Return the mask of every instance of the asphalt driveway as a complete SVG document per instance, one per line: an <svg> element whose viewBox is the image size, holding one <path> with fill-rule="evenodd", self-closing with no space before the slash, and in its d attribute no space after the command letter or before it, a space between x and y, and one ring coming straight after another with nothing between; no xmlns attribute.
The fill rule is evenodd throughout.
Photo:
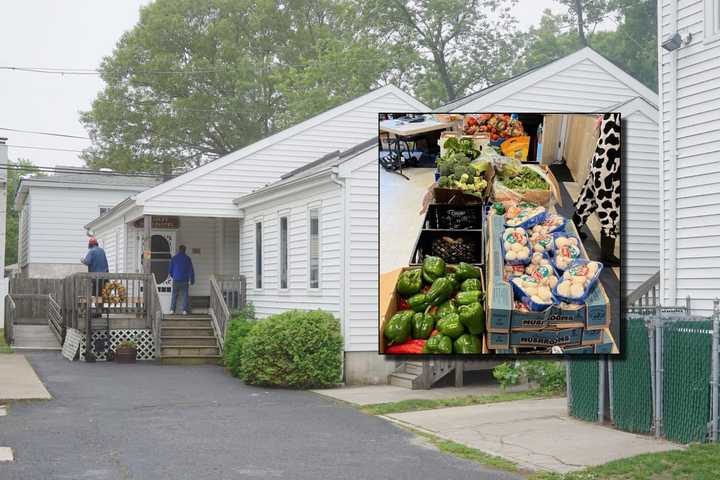
<svg viewBox="0 0 720 480"><path fill-rule="evenodd" d="M411 434L381 419L365 415L351 407L308 392L256 388L247 386L213 366L166 366L144 363L133 365L70 363L56 353L35 353L27 356L53 397L50 401L13 404L7 417L0 417L0 444L15 449L15 463L0 464L0 477L4 480L96 479L101 480L130 479L213 480L255 478L326 479L330 478L381 479L457 478L500 479L517 478L442 453L428 446Z"/></svg>

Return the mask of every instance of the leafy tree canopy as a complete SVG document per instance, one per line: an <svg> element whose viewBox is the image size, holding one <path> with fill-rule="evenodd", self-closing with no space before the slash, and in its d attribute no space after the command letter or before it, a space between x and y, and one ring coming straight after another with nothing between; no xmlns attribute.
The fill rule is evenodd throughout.
<svg viewBox="0 0 720 480"><path fill-rule="evenodd" d="M37 172L37 168L29 159L17 159L19 160L9 162L7 173L6 223L5 265L10 265L18 262L18 237L19 213L15 208L15 197L21 178L26 175L33 174L37 176L45 175Z"/></svg>

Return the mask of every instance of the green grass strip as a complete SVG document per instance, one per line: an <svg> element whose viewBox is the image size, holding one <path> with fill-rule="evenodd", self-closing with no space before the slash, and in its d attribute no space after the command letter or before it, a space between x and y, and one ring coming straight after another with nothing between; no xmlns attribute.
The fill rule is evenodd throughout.
<svg viewBox="0 0 720 480"><path fill-rule="evenodd" d="M0 328L0 353L12 353L12 347L11 347L5 342L4 333L4 329Z"/></svg>
<svg viewBox="0 0 720 480"><path fill-rule="evenodd" d="M481 395L472 395L453 397L442 399L411 399L393 402L366 405L359 408L364 412L373 415L383 415L408 412L443 408L496 403L528 399L537 399L548 398L562 394L558 392L549 392L538 389L530 389L532 390L513 392L503 392L495 394Z"/></svg>
<svg viewBox="0 0 720 480"><path fill-rule="evenodd" d="M603 465L589 468L567 474L537 473L531 476L530 480L643 480L647 479L668 480L710 480L720 478L720 444L691 444L687 449L656 453L644 454L624 459L613 461Z"/></svg>

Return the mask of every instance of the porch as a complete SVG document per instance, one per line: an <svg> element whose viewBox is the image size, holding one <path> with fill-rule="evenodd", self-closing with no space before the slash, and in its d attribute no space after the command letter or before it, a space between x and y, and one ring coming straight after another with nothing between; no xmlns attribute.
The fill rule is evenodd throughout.
<svg viewBox="0 0 720 480"><path fill-rule="evenodd" d="M6 312L4 324L6 340L11 344L16 343L16 331L25 323L31 323L35 326L45 325L63 347L63 355L70 359L78 358L85 361L110 360L114 349L123 341L134 341L138 350L138 359L145 360L158 359L168 363L216 363L221 358L227 326L232 311L243 307L246 301L244 277L228 275L211 275L208 281L208 307L201 313L180 316L164 314L155 273L76 273L61 279L12 279L5 306Z"/></svg>

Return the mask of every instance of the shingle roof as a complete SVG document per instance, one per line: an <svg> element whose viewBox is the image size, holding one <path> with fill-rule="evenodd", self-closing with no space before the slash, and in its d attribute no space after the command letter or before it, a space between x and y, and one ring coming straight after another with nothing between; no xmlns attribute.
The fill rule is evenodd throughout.
<svg viewBox="0 0 720 480"><path fill-rule="evenodd" d="M64 172L43 176L33 176L27 177L22 181L36 181L46 183L54 183L92 185L105 185L135 187L143 190L157 185L163 182L163 178L155 177L119 174L114 172L106 172L74 167L63 167L57 166Z"/></svg>

